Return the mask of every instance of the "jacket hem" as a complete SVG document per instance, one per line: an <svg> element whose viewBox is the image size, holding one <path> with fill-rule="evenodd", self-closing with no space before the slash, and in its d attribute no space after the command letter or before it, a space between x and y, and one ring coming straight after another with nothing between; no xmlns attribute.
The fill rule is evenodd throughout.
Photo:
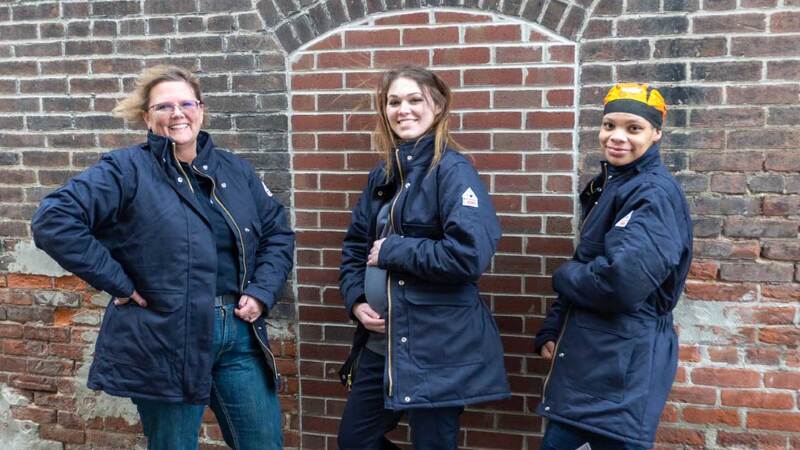
<svg viewBox="0 0 800 450"><path fill-rule="evenodd" d="M626 443L638 445L648 448L653 448L653 441L643 440L626 436L579 422L574 421L559 415L548 412L543 412L541 408L537 408L537 413L542 416L550 420L567 424L574 427L607 437L625 442Z"/></svg>
<svg viewBox="0 0 800 450"><path fill-rule="evenodd" d="M414 403L394 405L390 402L386 401L384 403L385 408L398 411L426 408L436 408L460 406L465 406L477 403L480 403L504 399L510 397L511 393L507 391L502 393L466 398L444 401L420 403Z"/></svg>
<svg viewBox="0 0 800 450"><path fill-rule="evenodd" d="M118 390L106 387L91 382L87 383L87 387L95 391L101 391L109 395L118 397L131 398L131 399L135 398L172 403L208 404L211 397L199 400L201 401L187 401L182 397L159 396L124 390Z"/></svg>

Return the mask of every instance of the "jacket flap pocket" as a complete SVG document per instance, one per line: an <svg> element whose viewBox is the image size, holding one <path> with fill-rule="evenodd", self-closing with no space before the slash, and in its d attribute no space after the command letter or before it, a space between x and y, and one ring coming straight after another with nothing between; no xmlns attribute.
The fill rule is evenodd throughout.
<svg viewBox="0 0 800 450"><path fill-rule="evenodd" d="M579 310L576 310L575 317L576 324L582 328L595 330L615 335L627 339L639 336L647 330L646 323L638 319L624 315L601 315Z"/></svg>
<svg viewBox="0 0 800 450"><path fill-rule="evenodd" d="M403 223L402 229L406 236L439 240L443 238L443 232L440 225L434 224L407 223Z"/></svg>
<svg viewBox="0 0 800 450"><path fill-rule="evenodd" d="M405 289L405 297L408 302L415 305L428 306L463 306L461 307L473 306L478 298L476 286L472 284L460 285L443 285L420 280L415 283L407 283Z"/></svg>
<svg viewBox="0 0 800 450"><path fill-rule="evenodd" d="M166 289L151 289L139 291L140 295L146 300L148 304L147 308L150 309L161 312L173 312L180 308L184 305L186 296L185 293L180 290Z"/></svg>

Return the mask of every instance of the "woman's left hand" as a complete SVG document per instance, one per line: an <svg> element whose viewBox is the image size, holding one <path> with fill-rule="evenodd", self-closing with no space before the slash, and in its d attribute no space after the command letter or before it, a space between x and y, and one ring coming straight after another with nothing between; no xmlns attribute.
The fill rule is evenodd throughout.
<svg viewBox="0 0 800 450"><path fill-rule="evenodd" d="M264 306L261 302L250 296L246 295L242 295L234 312L239 318L247 322L252 323L262 315Z"/></svg>
<svg viewBox="0 0 800 450"><path fill-rule="evenodd" d="M368 266L377 266L378 264L379 253L382 245L386 238L381 238L383 239L376 240L373 244L368 256L367 263Z"/></svg>

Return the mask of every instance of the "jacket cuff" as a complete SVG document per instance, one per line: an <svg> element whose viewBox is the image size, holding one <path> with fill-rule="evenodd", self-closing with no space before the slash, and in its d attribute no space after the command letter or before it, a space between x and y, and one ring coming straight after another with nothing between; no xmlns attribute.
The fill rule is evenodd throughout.
<svg viewBox="0 0 800 450"><path fill-rule="evenodd" d="M539 355L544 344L550 341L557 342L557 335L549 332L539 332L534 339L533 345L534 347L534 354Z"/></svg>
<svg viewBox="0 0 800 450"><path fill-rule="evenodd" d="M267 291L251 285L246 288L242 293L243 295L247 295L256 299L265 306L265 310L262 315L268 315L270 310L273 308L276 302L274 295Z"/></svg>

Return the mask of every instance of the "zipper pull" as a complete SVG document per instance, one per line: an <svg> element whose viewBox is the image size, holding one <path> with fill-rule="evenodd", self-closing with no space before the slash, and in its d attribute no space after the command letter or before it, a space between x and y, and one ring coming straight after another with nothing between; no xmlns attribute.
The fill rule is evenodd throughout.
<svg viewBox="0 0 800 450"><path fill-rule="evenodd" d="M352 369L351 369L347 376L346 387L348 391L351 391L352 387Z"/></svg>

